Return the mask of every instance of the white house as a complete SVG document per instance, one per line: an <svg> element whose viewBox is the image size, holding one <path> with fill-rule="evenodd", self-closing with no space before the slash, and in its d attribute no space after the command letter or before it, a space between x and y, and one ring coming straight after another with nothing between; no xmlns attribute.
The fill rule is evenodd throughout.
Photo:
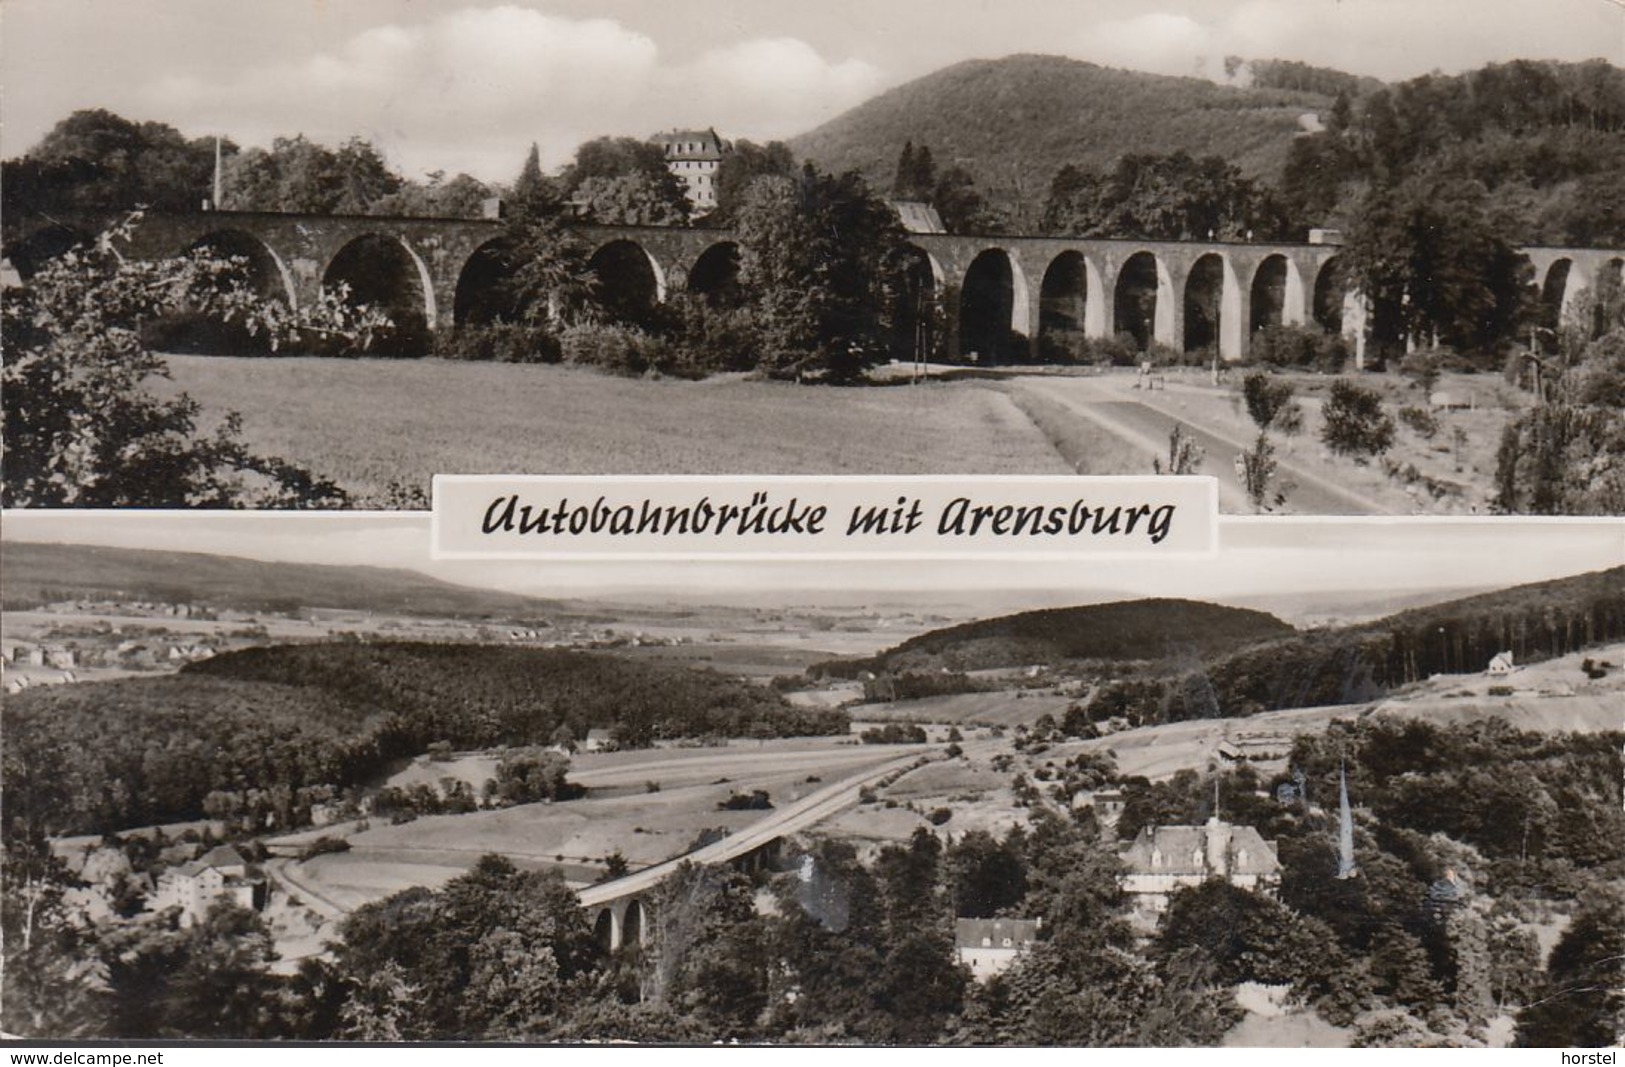
<svg viewBox="0 0 1625 1067"><path fill-rule="evenodd" d="M1021 953L1030 949L1037 939L1042 920L1010 919L956 919L955 930L956 949L960 962L969 966L976 980L983 981L1009 968Z"/></svg>
<svg viewBox="0 0 1625 1067"><path fill-rule="evenodd" d="M162 911L170 907L178 907L182 910L181 925L187 926L199 921L216 901L225 899L252 910L263 909L267 894L267 882L262 872L252 864L233 846L223 845L212 849L203 856L183 865L166 869L160 877L153 903L154 910Z"/></svg>

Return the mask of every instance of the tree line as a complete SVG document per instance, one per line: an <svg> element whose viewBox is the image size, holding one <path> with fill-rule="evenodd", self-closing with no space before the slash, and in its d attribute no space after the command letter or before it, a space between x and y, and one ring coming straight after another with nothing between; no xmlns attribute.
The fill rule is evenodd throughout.
<svg viewBox="0 0 1625 1067"><path fill-rule="evenodd" d="M601 654L485 646L335 643L229 652L169 676L36 689L7 699L4 711L8 824L58 834L113 832L135 826L210 817L209 799L262 794L261 814L280 827L304 822L318 791L340 792L366 783L393 760L422 753L438 742L461 748L542 746L606 728L617 744L634 747L680 738L821 735L846 731L848 717L840 710L796 708L770 689L716 673ZM527 771L514 763L510 793L525 795Z"/></svg>

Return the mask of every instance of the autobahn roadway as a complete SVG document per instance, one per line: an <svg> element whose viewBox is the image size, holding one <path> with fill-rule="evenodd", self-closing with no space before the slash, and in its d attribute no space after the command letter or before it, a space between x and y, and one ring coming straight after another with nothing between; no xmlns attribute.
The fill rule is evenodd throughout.
<svg viewBox="0 0 1625 1067"><path fill-rule="evenodd" d="M714 843L615 880L585 888L579 894L582 906L590 908L651 890L685 862L703 865L727 862L775 840L805 830L856 802L861 789L890 775L908 770L937 749L933 746L823 787L794 803L774 811L765 818Z"/></svg>

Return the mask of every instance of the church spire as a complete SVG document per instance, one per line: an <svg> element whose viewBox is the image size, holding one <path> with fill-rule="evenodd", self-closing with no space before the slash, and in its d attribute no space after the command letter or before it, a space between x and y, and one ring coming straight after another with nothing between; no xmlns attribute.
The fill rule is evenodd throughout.
<svg viewBox="0 0 1625 1067"><path fill-rule="evenodd" d="M1354 857L1353 827L1346 780L1346 766L1340 765L1339 860L1338 879L1346 879L1352 877L1357 873Z"/></svg>

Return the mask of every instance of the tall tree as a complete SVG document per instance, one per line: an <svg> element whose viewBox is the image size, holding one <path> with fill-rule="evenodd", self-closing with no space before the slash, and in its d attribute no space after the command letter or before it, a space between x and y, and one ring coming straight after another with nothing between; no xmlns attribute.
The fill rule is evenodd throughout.
<svg viewBox="0 0 1625 1067"><path fill-rule="evenodd" d="M764 177L753 183L737 220L742 273L763 333L768 364L783 369L821 368L836 378L849 378L888 352L889 319L901 281L903 234L895 212L873 195L855 172L834 178L807 165L796 178Z"/></svg>
<svg viewBox="0 0 1625 1067"><path fill-rule="evenodd" d="M1486 352L1513 333L1524 312L1526 266L1487 212L1483 186L1454 180L1417 179L1370 189L1352 219L1344 252L1352 280L1373 304L1374 332L1378 343L1395 349L1407 335L1424 342L1432 338L1466 351Z"/></svg>

